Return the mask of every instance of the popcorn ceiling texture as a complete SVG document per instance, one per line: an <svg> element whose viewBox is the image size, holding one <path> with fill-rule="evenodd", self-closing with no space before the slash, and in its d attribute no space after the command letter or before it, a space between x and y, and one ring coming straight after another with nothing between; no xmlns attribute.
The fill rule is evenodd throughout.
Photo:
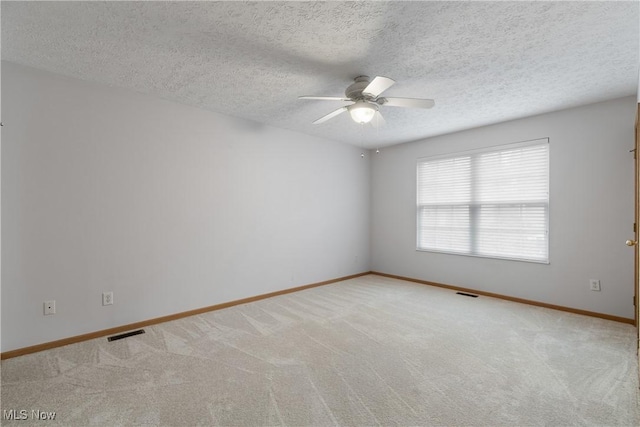
<svg viewBox="0 0 640 427"><path fill-rule="evenodd" d="M2 59L86 80L124 88L234 116L370 148L394 144L564 108L635 94L638 86L639 2L2 2ZM398 83L386 92L388 96L434 98L437 106L430 110L381 108L388 125L378 129L357 126L344 114L319 126L310 122L344 104L340 102L297 100L298 95L341 96L356 75L389 76Z"/></svg>

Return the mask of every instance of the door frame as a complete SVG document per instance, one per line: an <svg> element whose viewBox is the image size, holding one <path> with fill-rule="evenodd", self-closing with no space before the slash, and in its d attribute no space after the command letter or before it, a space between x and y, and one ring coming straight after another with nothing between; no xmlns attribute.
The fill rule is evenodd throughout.
<svg viewBox="0 0 640 427"><path fill-rule="evenodd" d="M640 252L638 249L638 243L640 208L640 156L637 149L640 147L640 101L636 106L635 143L633 155L635 166L635 185L634 222L633 226L635 245L633 246L634 254L634 266L633 270L634 286L633 290L634 318L637 331L637 344L639 363L640 361L640 301L638 301L638 294L640 291Z"/></svg>

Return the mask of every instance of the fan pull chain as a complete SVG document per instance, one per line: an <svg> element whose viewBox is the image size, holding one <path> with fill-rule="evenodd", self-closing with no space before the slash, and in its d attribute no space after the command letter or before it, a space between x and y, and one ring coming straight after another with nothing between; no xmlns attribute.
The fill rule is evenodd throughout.
<svg viewBox="0 0 640 427"><path fill-rule="evenodd" d="M376 142L380 143L379 142L379 136L380 122L380 118L381 116L379 112L376 115L376 120L377 124L376 129ZM379 148L376 148L376 154L379 154L380 152Z"/></svg>
<svg viewBox="0 0 640 427"><path fill-rule="evenodd" d="M360 126L360 144L362 148L363 151L361 153L361 158L364 158L364 123L361 123Z"/></svg>

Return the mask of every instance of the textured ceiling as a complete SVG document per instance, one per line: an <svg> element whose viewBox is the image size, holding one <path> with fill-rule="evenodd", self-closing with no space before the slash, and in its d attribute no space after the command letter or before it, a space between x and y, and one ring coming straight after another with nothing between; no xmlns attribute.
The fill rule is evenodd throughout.
<svg viewBox="0 0 640 427"><path fill-rule="evenodd" d="M639 55L639 2L5 2L1 3L2 59L82 79L130 89L233 116L371 148L390 145L497 122L633 94L637 91ZM341 96L354 77L363 74L389 76L398 82L384 94L396 97L434 98L437 104L431 111L381 107L387 125L377 129L356 125L346 113L318 126L310 122L341 106L342 102L298 100L299 95Z"/></svg>

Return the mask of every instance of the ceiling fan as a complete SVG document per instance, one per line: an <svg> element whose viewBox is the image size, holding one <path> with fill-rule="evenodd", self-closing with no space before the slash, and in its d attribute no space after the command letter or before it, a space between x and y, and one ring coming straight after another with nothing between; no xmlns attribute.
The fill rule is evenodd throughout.
<svg viewBox="0 0 640 427"><path fill-rule="evenodd" d="M369 76L359 76L354 79L356 81L345 90L346 97L312 96L300 96L299 99L325 100L336 101L349 101L354 103L341 107L314 121L313 124L320 124L348 110L351 116L356 123L363 124L371 122L375 115L377 116L379 124L384 122L383 118L379 111L379 106L418 108L428 109L433 107L436 103L431 99L402 98L392 97L380 97L381 94L396 82L392 79L387 77L377 76L369 82Z"/></svg>

